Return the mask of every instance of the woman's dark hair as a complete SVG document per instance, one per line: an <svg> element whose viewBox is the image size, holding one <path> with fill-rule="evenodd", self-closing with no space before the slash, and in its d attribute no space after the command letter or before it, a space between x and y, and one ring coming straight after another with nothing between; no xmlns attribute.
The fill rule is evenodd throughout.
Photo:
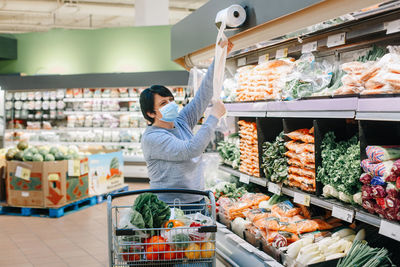
<svg viewBox="0 0 400 267"><path fill-rule="evenodd" d="M148 112L154 113L154 94L157 94L163 97L173 97L173 95L169 89L164 86L160 85L153 85L150 87L145 89L140 95L140 105L142 113L145 119L151 123L152 124L154 123L154 119L147 115Z"/></svg>

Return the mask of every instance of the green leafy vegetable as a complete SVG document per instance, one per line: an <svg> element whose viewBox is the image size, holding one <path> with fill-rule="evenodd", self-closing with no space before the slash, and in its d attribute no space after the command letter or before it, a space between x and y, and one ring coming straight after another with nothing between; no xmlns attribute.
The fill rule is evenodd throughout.
<svg viewBox="0 0 400 267"><path fill-rule="evenodd" d="M233 167L234 169L238 169L240 164L240 150L238 145L233 141L222 141L218 143L218 145L217 150L222 158L224 163L229 165ZM238 140L238 138L236 137L232 136L230 137Z"/></svg>
<svg viewBox="0 0 400 267"><path fill-rule="evenodd" d="M232 183L226 183L222 189L217 188L215 192L215 198L218 200L221 196L225 197L237 199L241 197L246 193L247 193L246 189L242 187L237 188L236 184Z"/></svg>
<svg viewBox="0 0 400 267"><path fill-rule="evenodd" d="M286 151L284 141L284 134L282 131L276 138L275 142L265 142L263 145L263 162L262 167L267 179L274 182L281 182L287 178L288 174L287 158L284 154Z"/></svg>
<svg viewBox="0 0 400 267"><path fill-rule="evenodd" d="M141 229L145 228L145 223L143 219L143 217L138 211L134 210L133 210L130 221L132 225L136 226L137 228Z"/></svg>
<svg viewBox="0 0 400 267"><path fill-rule="evenodd" d="M169 206L164 202L158 199L156 195L152 193L143 193L136 199L132 208L133 210L138 212L141 215L144 222L144 228L161 228L164 223L170 218L170 214L171 212ZM133 213L133 215L131 218L131 223L136 225L133 221L140 223L140 217L137 213Z"/></svg>
<svg viewBox="0 0 400 267"><path fill-rule="evenodd" d="M325 185L332 185L337 191L345 193L348 195L352 195L360 191L361 185L359 178L361 174L360 161L360 146L356 135L347 141L335 142L335 134L332 132L328 132L323 139L321 147L322 165L318 170L317 175L317 180L321 182Z"/></svg>

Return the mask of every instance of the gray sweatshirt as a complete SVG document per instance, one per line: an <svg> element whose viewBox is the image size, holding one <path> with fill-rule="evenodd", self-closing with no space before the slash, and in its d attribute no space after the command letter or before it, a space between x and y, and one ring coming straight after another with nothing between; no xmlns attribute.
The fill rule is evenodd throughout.
<svg viewBox="0 0 400 267"><path fill-rule="evenodd" d="M154 126L148 126L143 135L141 143L144 156L147 165L150 181L150 188L154 189L177 188L182 188L200 190L204 190L204 179L202 159L202 154L211 140L218 121L218 119L211 114L194 136L192 130L204 113L213 95L213 81L214 63L209 68L193 100L186 106L183 109L174 123L175 127L172 129L166 129ZM182 203L190 203L202 200L203 196L184 194L159 194L159 198L168 203L173 203L177 198Z"/></svg>

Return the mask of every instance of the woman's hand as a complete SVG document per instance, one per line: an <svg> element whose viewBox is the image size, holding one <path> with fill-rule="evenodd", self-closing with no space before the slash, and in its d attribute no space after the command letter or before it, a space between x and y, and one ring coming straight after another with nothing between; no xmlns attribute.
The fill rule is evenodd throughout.
<svg viewBox="0 0 400 267"><path fill-rule="evenodd" d="M219 119L226 113L226 109L223 102L220 100L218 100L214 102L213 101L213 105L211 109L210 115L212 115Z"/></svg>
<svg viewBox="0 0 400 267"><path fill-rule="evenodd" d="M227 56L230 53L233 47L234 46L232 42L228 39L227 41L223 41L218 44L222 47L222 48L226 46L227 44Z"/></svg>

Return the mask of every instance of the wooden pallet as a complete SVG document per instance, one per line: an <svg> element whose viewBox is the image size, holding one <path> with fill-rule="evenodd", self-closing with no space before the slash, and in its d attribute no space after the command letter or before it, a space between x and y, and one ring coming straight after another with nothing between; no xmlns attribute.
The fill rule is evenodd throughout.
<svg viewBox="0 0 400 267"><path fill-rule="evenodd" d="M98 195L96 196L97 204L103 203L103 202L107 200L107 196L110 194L118 193L120 192L124 192L129 190L129 186L127 185L124 186L120 188L104 194Z"/></svg>
<svg viewBox="0 0 400 267"><path fill-rule="evenodd" d="M0 206L0 215L7 215L28 216L44 217L57 218L61 217L66 214L78 211L97 204L97 200L96 197L88 197L68 204L61 207L55 208L45 208L23 207Z"/></svg>

